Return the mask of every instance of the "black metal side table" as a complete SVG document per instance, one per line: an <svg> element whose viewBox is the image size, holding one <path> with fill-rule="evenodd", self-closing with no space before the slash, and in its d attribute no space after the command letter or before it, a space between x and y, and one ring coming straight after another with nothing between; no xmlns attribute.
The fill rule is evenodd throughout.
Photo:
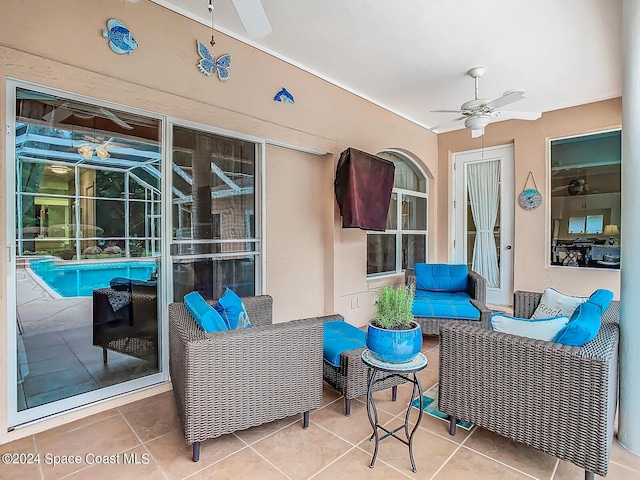
<svg viewBox="0 0 640 480"><path fill-rule="evenodd" d="M372 355L369 349L365 349L362 353L362 360L368 367L367 412L373 431L370 441L375 438L375 447L370 467L373 468L377 457L379 444L384 439L391 436L408 446L410 459L413 473L417 471L414 460L412 448L414 435L421 421L423 413L423 391L417 373L427 367L427 359L421 352L409 362L401 363L390 363L379 360ZM390 430L379 424L378 414L373 395L373 385L392 377L400 377L413 384L411 400L415 398L417 393L419 397L419 410L418 417L413 429L409 432L409 419L412 406L410 400L405 417L404 424L394 429ZM404 430L406 440L396 435L400 430ZM381 437L378 433L379 429L385 432ZM383 375L376 379L378 373Z"/></svg>

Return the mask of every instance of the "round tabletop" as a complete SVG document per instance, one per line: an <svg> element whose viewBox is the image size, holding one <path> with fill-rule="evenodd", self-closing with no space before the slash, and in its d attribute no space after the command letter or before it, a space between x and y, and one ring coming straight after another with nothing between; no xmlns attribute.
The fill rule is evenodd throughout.
<svg viewBox="0 0 640 480"><path fill-rule="evenodd" d="M386 372L411 373L419 371L425 368L428 362L426 357L422 353L418 353L414 358L406 362L396 363L387 362L380 360L373 355L369 349L366 349L362 352L361 357L364 363L369 366Z"/></svg>

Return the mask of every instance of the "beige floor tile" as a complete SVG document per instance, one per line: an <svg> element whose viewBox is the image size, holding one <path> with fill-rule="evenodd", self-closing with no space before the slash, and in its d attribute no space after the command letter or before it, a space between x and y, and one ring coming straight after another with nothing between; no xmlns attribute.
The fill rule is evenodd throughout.
<svg viewBox="0 0 640 480"><path fill-rule="evenodd" d="M158 399L149 399L137 408L124 411L122 414L143 443L175 430L181 431L181 425L174 399L172 397L164 396Z"/></svg>
<svg viewBox="0 0 640 480"><path fill-rule="evenodd" d="M640 455L636 455L628 450L622 445L618 441L615 437L612 444L611 455L610 460L615 463L634 470L640 471Z"/></svg>
<svg viewBox="0 0 640 480"><path fill-rule="evenodd" d="M143 407L151 402L153 402L167 399L168 398L175 402L173 391L170 390L165 392L161 393L150 398L146 398L130 403L117 407L117 410L121 413L137 409Z"/></svg>
<svg viewBox="0 0 640 480"><path fill-rule="evenodd" d="M244 442L248 444L252 444L263 439L268 436L273 434L282 429L292 425L297 425L302 429L302 420L301 415L295 415L293 416L267 423L247 429L234 432L235 437L236 436Z"/></svg>
<svg viewBox="0 0 640 480"><path fill-rule="evenodd" d="M552 480L584 480L584 470L570 462L560 461L556 472ZM602 477L596 474L595 479L601 479L606 478L606 480L640 480L640 472L639 472L610 462L607 477Z"/></svg>
<svg viewBox="0 0 640 480"><path fill-rule="evenodd" d="M424 353L427 358L428 363L427 366L427 370L431 371L438 372L439 364L439 348L434 348Z"/></svg>
<svg viewBox="0 0 640 480"><path fill-rule="evenodd" d="M439 336L435 335L423 335L423 345L421 350L423 353L426 351L438 346L439 344Z"/></svg>
<svg viewBox="0 0 640 480"><path fill-rule="evenodd" d="M65 424L36 434L38 442L42 443L50 439L55 439L67 434L91 425L119 415L118 409L111 409Z"/></svg>
<svg viewBox="0 0 640 480"><path fill-rule="evenodd" d="M335 401L342 398L341 394L334 389L328 384L323 382L323 405L326 405Z"/></svg>
<svg viewBox="0 0 640 480"><path fill-rule="evenodd" d="M312 412L311 417L311 421L334 433L343 439L355 445L370 437L372 433L372 428L367 413L366 404L359 401L353 401L351 407L351 413L349 417L345 416L342 402L336 403L326 406L319 410ZM379 411L379 422L386 423L391 420L393 416L383 411Z"/></svg>
<svg viewBox="0 0 640 480"><path fill-rule="evenodd" d="M482 428L476 428L465 443L465 447L486 455L494 459L504 463L520 471L524 472L537 478L550 478L557 462L556 458L520 443L494 433Z"/></svg>
<svg viewBox="0 0 640 480"><path fill-rule="evenodd" d="M274 465L292 480L306 479L335 460L351 446L333 434L312 423L306 431L297 425L290 426L252 445L255 450L268 461Z"/></svg>
<svg viewBox="0 0 640 480"><path fill-rule="evenodd" d="M29 479L41 479L40 467L37 456L37 450L33 436L29 436L0 446L0 452L3 456L3 460L0 466L0 480ZM10 454L10 462L5 462L5 454Z"/></svg>
<svg viewBox="0 0 640 480"><path fill-rule="evenodd" d="M254 480L259 478L261 480L287 480L286 476L280 472L272 465L261 457L253 450L247 448L216 463L189 478L189 480Z"/></svg>
<svg viewBox="0 0 640 480"><path fill-rule="evenodd" d="M494 480L520 480L524 479L531 480L531 477L508 467L463 447L461 447L436 475L433 480L467 480L471 479Z"/></svg>
<svg viewBox="0 0 640 480"><path fill-rule="evenodd" d="M430 478L438 469L455 450L459 445L444 438L420 428L416 431L413 441L413 453L418 478ZM412 472L408 446L393 437L388 437L379 443L378 458L394 467L401 472L411 475L417 475ZM357 445L371 456L374 452L375 442L366 440ZM403 423L396 418L385 426L389 429L395 428ZM404 439L402 430L396 434Z"/></svg>
<svg viewBox="0 0 640 480"><path fill-rule="evenodd" d="M155 462L145 447L141 445L116 456L107 457L106 459L94 459L94 464L65 478L71 480L111 480L115 479L122 480L167 480L158 464Z"/></svg>
<svg viewBox="0 0 640 480"><path fill-rule="evenodd" d="M170 480L178 480L204 469L243 448L247 448L235 435L227 435L201 442L200 462L192 462L192 446L185 443L183 432L181 430L172 432L148 442L145 445L154 459L160 466Z"/></svg>
<svg viewBox="0 0 640 480"><path fill-rule="evenodd" d="M371 456L359 449L354 448L311 479L314 480L334 480L338 479L342 480L349 479L385 480L400 479L406 479L410 477L396 470L382 461L377 460L373 469L370 468Z"/></svg>
<svg viewBox="0 0 640 480"><path fill-rule="evenodd" d="M51 464L42 466L45 479L57 479L65 475L73 473L87 466L85 459L86 454L105 455L112 455L123 452L139 445L139 441L131 429L121 416L117 415L67 432L61 432L57 435L43 438L40 434L36 434L35 438L38 451L43 455L47 454L63 456L79 456L82 460L78 463L71 463L55 465Z"/></svg>

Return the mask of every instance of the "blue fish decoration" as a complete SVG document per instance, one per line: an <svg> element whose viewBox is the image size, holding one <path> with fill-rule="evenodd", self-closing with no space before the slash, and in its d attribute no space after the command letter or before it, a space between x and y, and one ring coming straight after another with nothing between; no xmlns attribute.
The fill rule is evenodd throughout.
<svg viewBox="0 0 640 480"><path fill-rule="evenodd" d="M229 76L228 68L230 68L231 62L231 54L226 54L222 55L216 59L213 58L206 46L197 39L198 52L201 58L198 64L200 71L208 77L212 72L215 69L220 80L224 81L228 80Z"/></svg>
<svg viewBox="0 0 640 480"><path fill-rule="evenodd" d="M287 89L283 87L281 91L278 92L274 98L275 101L289 103L295 103L295 100L292 94L286 90Z"/></svg>
<svg viewBox="0 0 640 480"><path fill-rule="evenodd" d="M116 19L108 19L107 26L108 30L102 30L102 36L109 39L109 46L115 53L122 54L129 54L139 46L133 35L125 25L120 21Z"/></svg>

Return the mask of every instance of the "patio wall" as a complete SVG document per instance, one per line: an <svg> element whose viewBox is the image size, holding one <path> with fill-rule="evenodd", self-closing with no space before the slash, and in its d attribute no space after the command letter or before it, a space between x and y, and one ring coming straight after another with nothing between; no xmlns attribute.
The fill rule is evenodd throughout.
<svg viewBox="0 0 640 480"><path fill-rule="evenodd" d="M437 205L437 137L429 131L302 70L217 32L214 54L232 53L230 79L225 83L199 73L196 39L208 44L209 28L146 1L131 3L120 0L82 1L72 0L2 0L0 22L0 105L6 105L6 77L30 82L233 131L327 152L323 157L268 145L266 152L266 292L274 296L276 321L325 313L342 312L353 324L364 325L373 309L373 288L401 279L392 277L372 282L366 280L366 241L363 230L342 230L333 191L335 165L341 151L350 146L373 153L389 148L401 149L412 155L430 177L430 213ZM6 249L0 249L0 429L0 444L168 389L166 385L93 406L7 433L6 404L6 330L15 323L15 313L6 308L8 285ZM101 33L109 18L120 18L133 33L140 45L130 56L112 53ZM272 98L284 85L297 98L294 105L275 102ZM0 244L9 244L4 226L8 221L4 207L0 209ZM6 142L0 142L1 181L5 183ZM432 259L438 246L435 238L429 240L429 254ZM429 230L436 231L436 216L430 214ZM0 131L6 131L5 112L0 115ZM1 188L0 204L6 205L6 188Z"/></svg>
<svg viewBox="0 0 640 480"><path fill-rule="evenodd" d="M514 266L514 290L541 291L547 287L553 287L565 293L575 295L588 295L598 288L609 288L619 300L620 292L620 270L578 268L549 266L550 221L548 185L550 175L548 143L549 139L601 131L621 127L622 104L621 97L609 100L564 109L546 113L537 121L508 121L491 124L486 128L482 143L481 138L472 139L468 130L461 130L438 135L438 200L437 218L439 226L449 225L449 228L438 228L436 233L439 246L437 259L446 263L452 252L446 246L451 245L452 213L449 207L453 201L451 188L452 182L451 158L454 152L479 149L483 143L485 147L513 143L515 154L515 196L521 192L529 171L532 172L543 199L541 207L530 212L517 207L515 211Z"/></svg>

